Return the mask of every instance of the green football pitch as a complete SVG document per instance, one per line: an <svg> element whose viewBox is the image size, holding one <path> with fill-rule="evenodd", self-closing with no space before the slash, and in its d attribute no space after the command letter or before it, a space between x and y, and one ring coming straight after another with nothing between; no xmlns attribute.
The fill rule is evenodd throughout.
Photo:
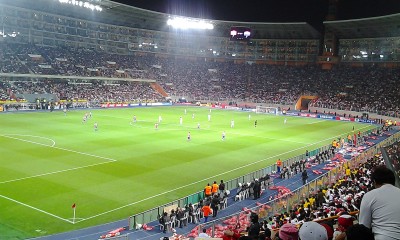
<svg viewBox="0 0 400 240"><path fill-rule="evenodd" d="M202 190L206 184L223 179L226 181L272 164L279 158L286 159L328 144L335 138L347 135L352 129L364 131L374 127L369 125L318 119L256 114L243 112L212 109L210 122L208 119L209 109L199 107L151 107L143 108L92 110L92 117L85 123L81 122L86 111L78 110L69 111L65 116L63 112L34 112L1 114L0 147L1 151L0 168L0 234L11 239L39 236L77 229L126 218L129 216L172 201ZM72 204L76 204L76 217L74 222ZM160 115L162 120L157 129L154 129ZM226 140L222 140L222 131L226 132ZM98 122L98 131L94 129L94 122ZM135 114L137 119L136 123L131 122ZM234 128L231 128L231 120L234 120ZM191 135L191 141L187 139L189 131ZM182 126L179 119L181 115L183 120ZM254 126L255 119L258 124Z"/></svg>

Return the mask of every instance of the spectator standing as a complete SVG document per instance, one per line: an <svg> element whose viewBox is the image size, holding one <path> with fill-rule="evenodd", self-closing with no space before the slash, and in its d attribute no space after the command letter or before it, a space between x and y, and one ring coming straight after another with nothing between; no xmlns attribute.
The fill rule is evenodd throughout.
<svg viewBox="0 0 400 240"><path fill-rule="evenodd" d="M384 166L379 166L372 173L371 177L376 189L370 191L365 194L361 202L359 217L359 223L369 228L371 228L376 240L383 240L400 239L400 208L397 201L400 199L400 189L394 186L395 182L395 177L392 171Z"/></svg>
<svg viewBox="0 0 400 240"><path fill-rule="evenodd" d="M307 171L305 168L302 173L302 178L303 184L304 186L307 182L308 176Z"/></svg>
<svg viewBox="0 0 400 240"><path fill-rule="evenodd" d="M279 158L276 163L277 167L277 172L280 173L281 171L282 162Z"/></svg>
<svg viewBox="0 0 400 240"><path fill-rule="evenodd" d="M212 185L212 191L211 189L212 195L213 195L217 194L219 187L216 181L214 181L214 183Z"/></svg>
<svg viewBox="0 0 400 240"><path fill-rule="evenodd" d="M204 189L204 193L206 198L212 195L212 188L209 183L208 183L206 187Z"/></svg>
<svg viewBox="0 0 400 240"><path fill-rule="evenodd" d="M261 184L258 179L255 179L253 187L254 196L254 200L260 198L261 192Z"/></svg>
<svg viewBox="0 0 400 240"><path fill-rule="evenodd" d="M219 191L220 195L224 194L225 190L225 182L224 184L223 180L221 180L219 186Z"/></svg>
<svg viewBox="0 0 400 240"><path fill-rule="evenodd" d="M215 217L217 216L218 210L220 203L220 199L218 194L215 194L212 199L211 202L211 207L213 211L212 216Z"/></svg>
<svg viewBox="0 0 400 240"><path fill-rule="evenodd" d="M207 204L203 206L202 209L203 214L204 218L204 223L206 223L210 214L212 213L212 209L211 209L209 204Z"/></svg>

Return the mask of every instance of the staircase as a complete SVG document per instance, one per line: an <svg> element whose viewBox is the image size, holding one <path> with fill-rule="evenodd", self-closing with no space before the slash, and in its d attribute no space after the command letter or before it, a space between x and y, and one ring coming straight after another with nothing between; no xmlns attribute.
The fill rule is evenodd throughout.
<svg viewBox="0 0 400 240"><path fill-rule="evenodd" d="M162 87L157 83L150 83L150 85L153 89L164 97L168 97L168 95Z"/></svg>

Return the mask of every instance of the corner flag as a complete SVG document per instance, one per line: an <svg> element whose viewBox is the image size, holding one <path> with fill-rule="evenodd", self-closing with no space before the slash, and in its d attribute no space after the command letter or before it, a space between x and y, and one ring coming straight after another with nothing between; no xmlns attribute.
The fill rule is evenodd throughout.
<svg viewBox="0 0 400 240"><path fill-rule="evenodd" d="M75 223L76 213L76 204L75 202L72 206L73 210L73 218L72 223L74 224Z"/></svg>

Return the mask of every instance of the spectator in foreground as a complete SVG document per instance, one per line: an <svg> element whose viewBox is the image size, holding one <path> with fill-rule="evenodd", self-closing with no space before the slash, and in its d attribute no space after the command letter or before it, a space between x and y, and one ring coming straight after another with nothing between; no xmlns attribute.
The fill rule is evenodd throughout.
<svg viewBox="0 0 400 240"><path fill-rule="evenodd" d="M322 225L316 222L306 222L300 227L299 234L299 238L302 240L328 240L328 236L327 231Z"/></svg>
<svg viewBox="0 0 400 240"><path fill-rule="evenodd" d="M352 226L351 226L347 229L345 233L343 233L336 238L335 240L375 240L374 235L371 230L365 226L361 224L356 224Z"/></svg>
<svg viewBox="0 0 400 240"><path fill-rule="evenodd" d="M287 224L282 225L279 230L279 239L284 240L298 240L298 237L299 231L295 225L290 223L285 223Z"/></svg>
<svg viewBox="0 0 400 240"><path fill-rule="evenodd" d="M343 233L345 233L348 228L353 225L353 220L352 216L347 214L342 214L338 219L338 226L333 235L333 239L337 239L335 238Z"/></svg>
<svg viewBox="0 0 400 240"><path fill-rule="evenodd" d="M394 186L395 182L395 177L392 171L384 166L378 166L373 172L371 177L376 189L370 191L365 194L361 202L359 217L359 223L362 224L371 229L376 240L383 240L400 239L400 208L397 200L400 199L400 189Z"/></svg>

